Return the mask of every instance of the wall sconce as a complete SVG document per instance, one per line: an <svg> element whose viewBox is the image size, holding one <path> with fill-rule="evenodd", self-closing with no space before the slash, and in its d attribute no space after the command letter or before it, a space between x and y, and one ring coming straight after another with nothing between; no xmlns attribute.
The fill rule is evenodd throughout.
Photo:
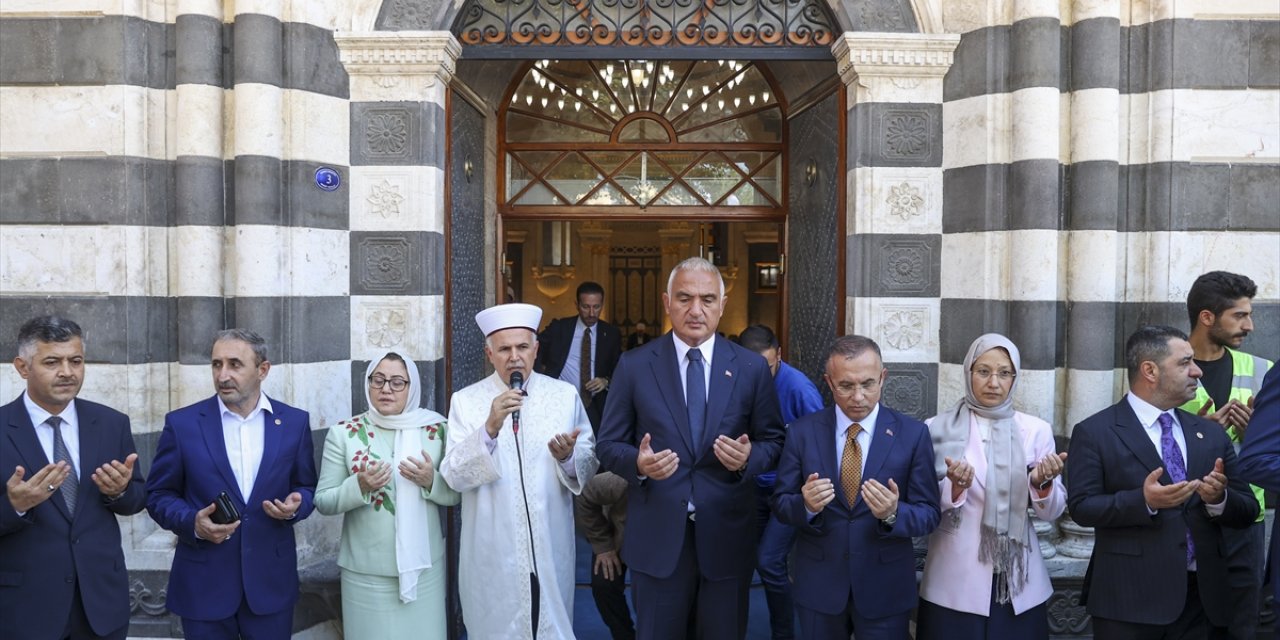
<svg viewBox="0 0 1280 640"><path fill-rule="evenodd" d="M818 176L818 165L814 159L810 158L805 167L804 172L806 185L811 186L814 184Z"/></svg>
<svg viewBox="0 0 1280 640"><path fill-rule="evenodd" d="M463 167L465 176L468 183L470 183L474 172L474 165L469 155L464 161Z"/></svg>

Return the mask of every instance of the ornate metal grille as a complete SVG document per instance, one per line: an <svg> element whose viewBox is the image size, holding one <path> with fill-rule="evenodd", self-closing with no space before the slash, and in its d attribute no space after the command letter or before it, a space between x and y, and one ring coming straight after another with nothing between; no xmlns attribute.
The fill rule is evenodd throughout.
<svg viewBox="0 0 1280 640"><path fill-rule="evenodd" d="M835 37L834 21L820 0L475 0L459 18L455 31L465 45L545 45L568 46L595 45L656 46L777 47L829 47Z"/></svg>

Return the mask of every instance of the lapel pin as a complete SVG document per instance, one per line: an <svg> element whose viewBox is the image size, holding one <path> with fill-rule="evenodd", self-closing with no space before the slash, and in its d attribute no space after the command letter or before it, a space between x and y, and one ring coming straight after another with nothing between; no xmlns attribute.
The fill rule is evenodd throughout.
<svg viewBox="0 0 1280 640"><path fill-rule="evenodd" d="M1196 434L1197 438L1203 439L1203 437L1204 437L1202 432L1197 432Z"/></svg>
<svg viewBox="0 0 1280 640"><path fill-rule="evenodd" d="M886 429L885 433L889 436L893 436L894 434L892 430L890 429Z"/></svg>
<svg viewBox="0 0 1280 640"><path fill-rule="evenodd" d="M282 420L278 418L277 417L274 421L274 422L276 425L280 425L282 424Z"/></svg>
<svg viewBox="0 0 1280 640"><path fill-rule="evenodd" d="M731 378L732 376L733 375L731 371L727 370L725 372L725 376Z"/></svg>

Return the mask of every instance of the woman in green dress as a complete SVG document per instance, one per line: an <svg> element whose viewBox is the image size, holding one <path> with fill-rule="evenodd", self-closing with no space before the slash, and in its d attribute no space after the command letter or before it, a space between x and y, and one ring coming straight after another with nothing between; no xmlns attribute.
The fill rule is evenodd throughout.
<svg viewBox="0 0 1280 640"><path fill-rule="evenodd" d="M323 515L344 515L339 559L345 636L346 640L411 638L444 639L446 631L445 597L446 585L445 545L438 506L457 505L459 497L436 471L444 455L447 421L438 413L420 407L422 388L416 364L390 351L368 365L365 389L369 410L329 428L314 505Z"/></svg>

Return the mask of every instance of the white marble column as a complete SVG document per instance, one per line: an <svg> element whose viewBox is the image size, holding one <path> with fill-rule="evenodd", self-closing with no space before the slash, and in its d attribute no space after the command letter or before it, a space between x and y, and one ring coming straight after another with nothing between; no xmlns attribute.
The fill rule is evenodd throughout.
<svg viewBox="0 0 1280 640"><path fill-rule="evenodd" d="M352 141L350 179L353 289L351 298L352 360L367 360L380 350L401 349L421 364L442 360L447 321L444 314L445 275L437 269L444 263L446 130L449 85L461 47L449 32L418 32L336 33L341 59L349 75L352 107ZM370 265L371 260L381 261L388 269L404 270L402 277ZM427 375L424 384L446 384Z"/></svg>
<svg viewBox="0 0 1280 640"><path fill-rule="evenodd" d="M849 266L844 332L870 336L880 345L889 371L887 388L898 408L923 417L935 413L938 395L950 398L955 394L942 394L934 381L946 379L939 367L940 355L941 296L946 281L942 274L943 153L946 142L942 123L943 78L952 65L959 36L952 34L845 33L832 45L839 72L847 87L846 108L849 131L847 157L846 261Z"/></svg>

